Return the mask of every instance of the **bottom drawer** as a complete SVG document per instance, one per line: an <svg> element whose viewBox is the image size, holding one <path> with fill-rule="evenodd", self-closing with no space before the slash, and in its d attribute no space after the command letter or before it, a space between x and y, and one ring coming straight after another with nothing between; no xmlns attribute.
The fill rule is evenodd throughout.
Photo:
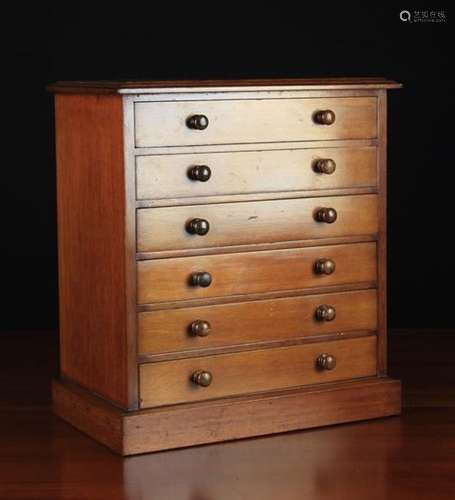
<svg viewBox="0 0 455 500"><path fill-rule="evenodd" d="M139 367L140 381L140 399L142 408L187 402L287 388L306 385L372 376L376 375L376 336L348 339L286 347L162 362L143 364ZM324 354L330 354L337 364L330 369L324 368L320 358ZM209 386L199 385L193 381L194 375L201 374L198 381L202 384L212 378Z"/></svg>

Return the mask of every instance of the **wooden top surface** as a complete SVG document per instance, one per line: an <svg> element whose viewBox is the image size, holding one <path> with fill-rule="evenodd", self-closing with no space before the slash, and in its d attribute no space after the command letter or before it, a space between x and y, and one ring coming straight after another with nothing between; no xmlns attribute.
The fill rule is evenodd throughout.
<svg viewBox="0 0 455 500"><path fill-rule="evenodd" d="M402 84L383 78L371 77L339 78L263 79L217 80L168 80L94 81L59 81L48 85L47 90L54 93L94 93L98 94L127 93L154 93L171 89L188 89L192 90L207 89L223 89L230 90L238 88L254 90L264 88L272 88L276 90L289 88L294 89L316 90L323 89L365 89L380 88L385 89L400 88Z"/></svg>

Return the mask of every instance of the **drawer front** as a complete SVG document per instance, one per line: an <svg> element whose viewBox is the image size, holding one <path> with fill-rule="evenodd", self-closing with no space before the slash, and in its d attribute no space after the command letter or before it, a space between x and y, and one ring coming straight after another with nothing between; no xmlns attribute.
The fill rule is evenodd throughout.
<svg viewBox="0 0 455 500"><path fill-rule="evenodd" d="M275 299L238 303L145 312L138 314L138 348L140 354L151 354L209 348L322 335L336 332L341 333L352 331L377 330L377 301L376 290L357 291Z"/></svg>
<svg viewBox="0 0 455 500"><path fill-rule="evenodd" d="M375 235L377 231L377 195L356 195L348 196L265 201L141 209L137 210L137 244L139 252L203 248L224 246L349 236ZM209 231L205 235L189 234L189 224L198 218L209 222ZM333 208L336 212L336 221L331 223L317 221L317 212L323 209Z"/></svg>
<svg viewBox="0 0 455 500"><path fill-rule="evenodd" d="M142 407L157 406L267 391L307 385L359 378L376 375L376 336L366 337L280 348L186 359L182 360L144 364L140 366L140 395ZM199 386L191 381L193 374L199 371L208 371L212 377L212 383L207 387ZM336 367L330 370L318 368L317 361L321 354L330 354L336 358Z"/></svg>
<svg viewBox="0 0 455 500"><path fill-rule="evenodd" d="M138 200L226 195L308 190L371 187L376 186L376 147L365 147L363 148L337 148L239 152L198 154L186 154L141 156L136 159L136 194ZM209 168L209 180L198 180L194 168L198 166L205 166ZM335 168L330 174L318 171L323 166ZM321 163L321 160L332 160L334 164L329 162Z"/></svg>
<svg viewBox="0 0 455 500"><path fill-rule="evenodd" d="M376 282L376 243L364 243L281 250L176 258L160 259L138 262L138 300L140 304L192 299L197 299L309 288L345 284ZM212 280L210 286L204 287L191 285L193 274L203 272L210 273ZM321 259L328 259L335 264L335 270L330 274L316 274L315 265Z"/></svg>
<svg viewBox="0 0 455 500"><path fill-rule="evenodd" d="M150 147L195 145L281 142L315 140L366 139L375 138L377 134L376 119L376 97L357 97L353 98L250 99L246 100L150 102L135 102L135 139L136 147ZM207 127L203 130L192 129L187 126L187 119L196 115L205 115L209 122ZM315 112L330 110L335 114L335 121L330 125L316 123Z"/></svg>

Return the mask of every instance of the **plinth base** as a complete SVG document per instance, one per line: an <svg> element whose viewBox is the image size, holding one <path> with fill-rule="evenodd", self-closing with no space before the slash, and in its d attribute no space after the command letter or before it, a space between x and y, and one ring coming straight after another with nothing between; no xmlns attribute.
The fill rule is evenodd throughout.
<svg viewBox="0 0 455 500"><path fill-rule="evenodd" d="M322 385L283 391L214 400L196 404L192 403L135 411L124 411L72 384L58 380L53 382L53 412L77 428L121 455L130 455L245 438L394 415L401 413L401 385L399 381L387 378L372 378L359 381Z"/></svg>

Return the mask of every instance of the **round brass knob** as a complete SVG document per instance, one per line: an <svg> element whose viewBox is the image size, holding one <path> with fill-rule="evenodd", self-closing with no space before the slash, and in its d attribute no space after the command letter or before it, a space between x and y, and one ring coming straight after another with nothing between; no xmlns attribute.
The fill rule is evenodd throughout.
<svg viewBox="0 0 455 500"><path fill-rule="evenodd" d="M335 262L331 259L321 258L316 261L314 265L314 270L316 274L324 274L328 275L332 274L335 270L336 266Z"/></svg>
<svg viewBox="0 0 455 500"><path fill-rule="evenodd" d="M198 165L191 167L188 171L188 177L192 180L196 181L205 182L209 180L211 176L211 170L208 166L204 165Z"/></svg>
<svg viewBox="0 0 455 500"><path fill-rule="evenodd" d="M327 353L322 353L316 360L316 365L319 369L324 370L333 370L336 366L336 360L335 356L332 355Z"/></svg>
<svg viewBox="0 0 455 500"><path fill-rule="evenodd" d="M196 320L191 323L189 328L190 332L193 336L205 337L209 335L211 331L211 326L209 322L204 320Z"/></svg>
<svg viewBox="0 0 455 500"><path fill-rule="evenodd" d="M210 225L208 221L204 219L196 218L191 220L187 223L186 228L187 232L191 234L204 235L208 233L210 229Z"/></svg>
<svg viewBox="0 0 455 500"><path fill-rule="evenodd" d="M213 379L212 375L209 371L199 370L195 372L194 372L191 377L191 381L195 384L203 387L207 387L211 384Z"/></svg>
<svg viewBox="0 0 455 500"><path fill-rule="evenodd" d="M335 121L335 113L331 110L319 110L321 111L316 111L313 116L313 119L315 123L322 125L332 125Z"/></svg>
<svg viewBox="0 0 455 500"><path fill-rule="evenodd" d="M330 224L333 223L337 220L337 211L333 208L320 208L315 212L314 217L316 221Z"/></svg>
<svg viewBox="0 0 455 500"><path fill-rule="evenodd" d="M187 118L186 123L187 127L191 129L198 130L203 130L207 128L209 124L209 120L208 119L205 115L201 115L197 114L198 115L193 115Z"/></svg>
<svg viewBox="0 0 455 500"><path fill-rule="evenodd" d="M193 273L190 278L190 284L193 286L207 287L211 285L212 281L212 277L210 273L206 272L196 272L198 273Z"/></svg>
<svg viewBox="0 0 455 500"><path fill-rule="evenodd" d="M316 308L315 315L317 320L320 321L332 321L335 319L336 315L336 311L334 307L330 305L322 304Z"/></svg>
<svg viewBox="0 0 455 500"><path fill-rule="evenodd" d="M313 167L314 171L318 173L330 175L334 173L336 169L336 164L334 160L330 159L317 159L313 165Z"/></svg>

